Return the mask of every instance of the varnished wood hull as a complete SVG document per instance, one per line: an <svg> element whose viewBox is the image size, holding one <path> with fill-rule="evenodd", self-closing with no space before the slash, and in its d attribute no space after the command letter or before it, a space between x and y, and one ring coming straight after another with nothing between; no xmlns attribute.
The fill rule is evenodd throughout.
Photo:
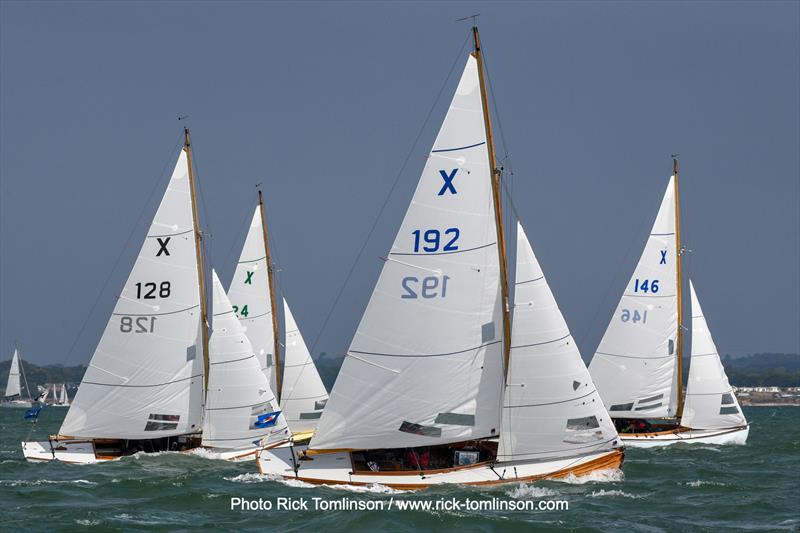
<svg viewBox="0 0 800 533"><path fill-rule="evenodd" d="M286 446L259 452L257 462L261 474L273 475L319 485L350 485L361 486L377 484L403 490L416 490L444 484L454 484L482 486L562 478L570 476L584 476L596 471L617 469L621 467L624 455L620 449L566 459L534 462L521 462L472 465L429 472L353 472L348 452L315 455L312 461L298 461L299 454L305 447L291 447ZM299 465L296 472L293 465Z"/></svg>

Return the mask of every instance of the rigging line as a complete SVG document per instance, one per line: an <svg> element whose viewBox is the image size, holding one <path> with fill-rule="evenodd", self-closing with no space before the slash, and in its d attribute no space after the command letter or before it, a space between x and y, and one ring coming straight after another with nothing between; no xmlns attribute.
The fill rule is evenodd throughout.
<svg viewBox="0 0 800 533"><path fill-rule="evenodd" d="M105 280L92 305L68 352L62 359L62 363L68 360L71 356L76 346L87 326L94 312L110 281L117 269L121 260L140 224L143 216L148 207L152 201L155 194L162 184L164 176L171 162L175 161L175 154L179 146L183 145L183 133L182 130L177 139L175 144L170 151L169 155L154 185L135 222L132 226L128 236Z"/></svg>
<svg viewBox="0 0 800 533"><path fill-rule="evenodd" d="M377 226L379 220L390 200L412 156L415 152L418 143L423 134L430 119L463 53L464 49L472 34L470 29L461 45L449 71L444 80L441 87L428 111L423 123L406 156L383 203L380 208L368 233L348 272L318 333L309 352L313 353L345 289Z"/></svg>

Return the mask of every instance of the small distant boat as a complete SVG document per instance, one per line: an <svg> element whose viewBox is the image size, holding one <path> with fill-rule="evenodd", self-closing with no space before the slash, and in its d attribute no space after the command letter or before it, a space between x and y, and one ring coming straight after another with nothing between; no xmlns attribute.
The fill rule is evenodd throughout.
<svg viewBox="0 0 800 533"><path fill-rule="evenodd" d="M27 384L27 380L25 386L28 397L27 399L22 399L21 376L25 377L21 370L20 358L18 348L15 347L10 366L8 379L4 395L0 400L0 407L31 408L33 404Z"/></svg>
<svg viewBox="0 0 800 533"><path fill-rule="evenodd" d="M274 271L271 258L263 197L259 190L258 200L229 290L228 296L250 342L272 389L275 393L292 434L292 439L297 443L307 441L313 434L328 398L328 394L285 298L283 298L284 347L282 358L279 335L278 312L275 293Z"/></svg>
<svg viewBox="0 0 800 533"><path fill-rule="evenodd" d="M673 161L673 172L643 253L589 367L592 376L626 446L651 447L679 443L745 444L749 431L749 427L726 376L703 315L691 281L692 329L692 345L689 376L685 398L683 391L682 367L683 339L680 222L679 216L677 159Z"/></svg>
<svg viewBox="0 0 800 533"><path fill-rule="evenodd" d="M62 384L58 385L54 384L52 385L53 401L48 405L55 407L70 407L66 384Z"/></svg>
<svg viewBox="0 0 800 533"><path fill-rule="evenodd" d="M473 27L474 49L468 56L459 84L400 228L380 274L313 437L306 446L293 443L259 451L257 460L260 472L315 484L367 485L376 483L400 489L418 489L443 484L489 485L579 475L620 466L624 455L615 428L598 394L546 282L523 230L519 225L513 328L511 321L499 169L495 162L478 30Z"/></svg>

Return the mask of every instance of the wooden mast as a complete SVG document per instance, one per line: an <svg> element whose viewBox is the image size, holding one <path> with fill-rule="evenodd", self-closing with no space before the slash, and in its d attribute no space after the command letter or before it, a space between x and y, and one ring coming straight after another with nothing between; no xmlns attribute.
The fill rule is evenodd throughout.
<svg viewBox="0 0 800 533"><path fill-rule="evenodd" d="M474 48L473 55L477 61L478 72L485 127L487 148L492 179L491 178L496 221L498 249L500 264L500 275L502 302L503 330L503 350L504 372L506 377L508 372L511 337L511 326L509 312L509 295L506 250L503 222L500 186L499 187L500 172L496 165L491 119L489 109L481 48L477 25L473 25Z"/></svg>
<svg viewBox="0 0 800 533"><path fill-rule="evenodd" d="M682 416L684 400L683 399L682 384L683 380L682 361L683 345L682 340L683 336L682 313L682 291L681 260L682 252L680 234L680 216L678 186L678 162L674 156L673 163L675 210L676 260L677 282L677 312L678 320L677 343L677 388L678 402L676 418L680 419Z"/></svg>
<svg viewBox="0 0 800 533"><path fill-rule="evenodd" d="M209 339L207 313L207 308L203 261L202 246L202 235L200 231L196 195L196 189L193 168L190 135L188 127L184 127L184 132L185 136L184 151L186 152L192 210L194 227L200 299L201 319L202 343L204 366L204 390L207 392L209 376L209 360L208 347Z"/></svg>
<svg viewBox="0 0 800 533"><path fill-rule="evenodd" d="M271 260L267 228L265 212L262 194L262 192L259 188L258 192L259 206L261 218L268 277L268 288L270 299L273 329L274 347L275 367L276 399L280 402L282 385L281 362L279 350L280 345L279 340L277 313L274 286L274 274Z"/></svg>

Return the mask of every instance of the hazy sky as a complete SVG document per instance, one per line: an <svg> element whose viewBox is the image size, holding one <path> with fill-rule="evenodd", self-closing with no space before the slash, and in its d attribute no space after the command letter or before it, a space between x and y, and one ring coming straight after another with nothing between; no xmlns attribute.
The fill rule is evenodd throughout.
<svg viewBox="0 0 800 533"><path fill-rule="evenodd" d="M671 171L670 153L680 152L683 236L692 252L685 266L695 283L720 353L800 350L800 2L444 2L440 3L78 2L0 2L0 42L0 350L6 359L16 338L31 362L78 364L89 359L141 243L176 156L181 124L176 115L189 115L210 240L210 261L228 283L256 200L255 183L263 183L282 285L309 346L316 340L328 311L407 155L411 156L360 262L314 352L345 352L411 195L458 76L446 77L470 28L455 19L477 12L499 113L494 118L499 142L501 125L514 171L513 198L550 283L585 358L591 357L638 258ZM424 121L444 82L448 81L426 127Z"/></svg>

